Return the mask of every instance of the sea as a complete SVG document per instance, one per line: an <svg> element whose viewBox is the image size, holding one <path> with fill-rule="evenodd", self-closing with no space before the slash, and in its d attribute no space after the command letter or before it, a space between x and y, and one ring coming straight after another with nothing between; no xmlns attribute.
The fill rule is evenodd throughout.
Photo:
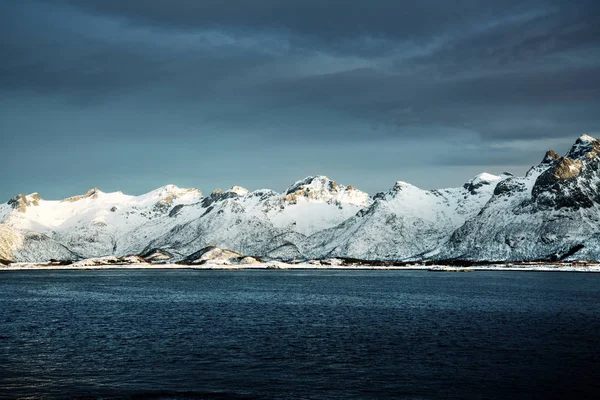
<svg viewBox="0 0 600 400"><path fill-rule="evenodd" d="M0 271L0 398L93 399L575 399L600 398L600 274L532 272L461 272L333 270L121 270Z"/></svg>

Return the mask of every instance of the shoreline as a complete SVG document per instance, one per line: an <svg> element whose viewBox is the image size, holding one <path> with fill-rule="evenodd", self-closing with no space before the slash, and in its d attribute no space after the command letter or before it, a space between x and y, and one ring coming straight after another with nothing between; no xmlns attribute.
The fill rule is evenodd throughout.
<svg viewBox="0 0 600 400"><path fill-rule="evenodd" d="M543 265L525 265L521 266L507 265L498 265L462 267L439 265L386 266L368 265L347 266L331 265L297 264L256 264L234 265L205 264L201 265L166 264L116 264L94 265L47 265L31 263L20 263L16 265L0 266L0 271L24 271L31 270L35 271L46 270L182 270L186 269L197 270L228 270L232 271L249 270L330 270L345 271L378 270L404 271L453 272L470 272L475 271L496 272L568 272L591 273L600 273L600 264L594 264L583 266L571 266L547 264Z"/></svg>

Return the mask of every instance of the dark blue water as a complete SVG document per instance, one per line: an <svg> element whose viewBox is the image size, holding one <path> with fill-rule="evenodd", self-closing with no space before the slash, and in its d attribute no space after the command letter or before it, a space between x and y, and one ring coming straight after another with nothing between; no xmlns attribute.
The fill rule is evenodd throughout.
<svg viewBox="0 0 600 400"><path fill-rule="evenodd" d="M76 396L162 398L339 398L405 398L409 399L468 398L596 398L600 393L600 274L484 272L460 273L436 273L421 271L172 271L29 271L0 273L0 398L27 396L61 398Z"/></svg>

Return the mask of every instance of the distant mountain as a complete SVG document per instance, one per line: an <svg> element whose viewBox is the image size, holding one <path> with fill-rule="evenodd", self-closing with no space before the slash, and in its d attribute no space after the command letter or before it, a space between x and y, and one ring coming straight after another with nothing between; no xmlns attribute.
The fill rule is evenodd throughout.
<svg viewBox="0 0 600 400"><path fill-rule="evenodd" d="M140 196L129 196L120 192L108 193L93 188L85 194L58 201L43 200L37 193L16 196L0 206L0 259L19 261L45 261L51 259L70 259L137 254L147 259L172 262L200 259L205 249L222 248L254 257L289 259L343 257L378 260L465 259L471 260L600 259L600 141L583 134L564 157L551 151L523 177L515 177L507 173L499 176L482 173L458 188L423 190L399 180L389 191L371 196L355 188L339 184L324 176L311 176L296 182L281 194L267 189L250 192L237 185L226 191L216 190L207 196L197 189L185 189L169 185Z"/></svg>
<svg viewBox="0 0 600 400"><path fill-rule="evenodd" d="M453 232L468 220L476 215L491 197L495 187L505 176L496 176L484 173L465 183L462 187L436 190L423 190L399 180L389 192L376 195L372 204L364 208L353 216L337 226L317 233L309 238L303 248L303 253L311 257L348 257L374 260L379 259L396 259L419 258L425 253L433 250L444 244Z"/></svg>
<svg viewBox="0 0 600 400"><path fill-rule="evenodd" d="M491 198L477 214L454 232L447 243L439 252L441 257L483 260L520 260L543 259L600 259L600 141L584 134L575 143L569 152L563 157L549 150L540 164L531 168L524 177L510 177L497 184Z"/></svg>

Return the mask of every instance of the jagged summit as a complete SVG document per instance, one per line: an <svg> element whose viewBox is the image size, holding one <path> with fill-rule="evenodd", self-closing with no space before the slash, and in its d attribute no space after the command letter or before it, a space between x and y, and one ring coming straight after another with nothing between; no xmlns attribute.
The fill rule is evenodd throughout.
<svg viewBox="0 0 600 400"><path fill-rule="evenodd" d="M152 248L152 259L175 262L210 245L242 254L273 257L316 258L336 256L369 259L420 259L427 257L491 260L523 260L574 257L600 258L600 141L588 135L582 135L564 157L548 150L541 162L530 169L525 176L479 174L461 186L427 191L404 181L397 181L392 188L373 197L351 186L344 186L323 175L310 176L296 182L282 194L266 189L251 192L237 185L226 191L217 190L205 198L198 189L183 189L171 184L139 196L100 192L99 188L61 201L43 200L35 193L16 196L0 208L0 258L25 261L67 257L96 257L110 255L144 254Z"/></svg>
<svg viewBox="0 0 600 400"><path fill-rule="evenodd" d="M560 162L564 163L564 158L569 159L569 161L576 161L588 158L594 158L600 156L600 140L586 134L583 134L578 138L564 157L561 157L558 153L551 149L547 151L541 163L542 164L551 164L556 162Z"/></svg>
<svg viewBox="0 0 600 400"><path fill-rule="evenodd" d="M384 200L382 199L389 200L395 198L401 195L404 191L411 190L421 190L413 185L407 182L399 180L395 182L393 187L388 190L389 191L376 193L373 197L374 200Z"/></svg>
<svg viewBox="0 0 600 400"><path fill-rule="evenodd" d="M297 181L293 184L286 190L285 194L290 194L302 190L312 189L317 190L328 190L330 191L337 190L337 183L327 177L328 176L319 175L317 176L309 176Z"/></svg>
<svg viewBox="0 0 600 400"><path fill-rule="evenodd" d="M463 187L473 194L477 193L478 190L484 186L497 182L503 179L503 177L490 174L486 172L479 174L472 179L466 182ZM508 177L505 174L504 177Z"/></svg>
<svg viewBox="0 0 600 400"><path fill-rule="evenodd" d="M97 188L93 188L89 190L84 194L71 197L63 199L62 202L75 202L83 199L90 198L95 199L101 194L103 194L103 192Z"/></svg>
<svg viewBox="0 0 600 400"><path fill-rule="evenodd" d="M549 164L561 158L559 154L554 151L554 150L551 149L547 151L541 163L544 164Z"/></svg>
<svg viewBox="0 0 600 400"><path fill-rule="evenodd" d="M585 157L591 158L596 157L600 154L600 141L594 137L584 134L577 139L574 144L570 150L565 157L572 159L577 160L581 159Z"/></svg>
<svg viewBox="0 0 600 400"><path fill-rule="evenodd" d="M249 194L248 190L240 186L234 185L229 189L225 191L220 188L215 189L212 193L211 191L211 196L219 196L231 194L242 197L243 196L245 196Z"/></svg>
<svg viewBox="0 0 600 400"><path fill-rule="evenodd" d="M399 192L404 189L411 188L415 188L417 187L407 182L398 180L399 181L396 181L390 191L391 193L395 193Z"/></svg>
<svg viewBox="0 0 600 400"><path fill-rule="evenodd" d="M309 176L296 182L286 190L283 196L287 202L294 204L301 200L306 201L329 202L334 202L347 203L361 205L366 205L369 200L369 195L357 189L351 185L347 187L337 183L326 176L321 175L319 176Z"/></svg>
<svg viewBox="0 0 600 400"><path fill-rule="evenodd" d="M12 208L24 213L29 206L35 206L39 205L39 201L42 200L38 193L36 192L28 195L20 194L10 199L8 203Z"/></svg>
<svg viewBox="0 0 600 400"><path fill-rule="evenodd" d="M545 170L538 179L534 188L534 196L540 193L540 187L543 187L542 192L546 191L551 186L557 182L569 180L580 175L586 164L597 163L600 153L600 141L590 135L584 134L579 137L565 156L561 157L554 150L549 150L542 161L541 166L547 165Z"/></svg>

